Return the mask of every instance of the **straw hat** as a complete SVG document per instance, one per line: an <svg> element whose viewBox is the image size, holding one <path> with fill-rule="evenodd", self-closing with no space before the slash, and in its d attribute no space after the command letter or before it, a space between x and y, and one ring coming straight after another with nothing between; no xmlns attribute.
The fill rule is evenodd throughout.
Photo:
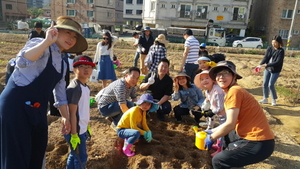
<svg viewBox="0 0 300 169"><path fill-rule="evenodd" d="M66 50L63 52L70 53L77 53L85 51L88 47L88 44L86 40L83 36L81 32L82 32L82 28L81 28L80 24L72 19L68 18L61 18L56 21L56 25L54 27L58 28L59 29L63 29L70 30L77 33L78 36L76 44L71 48L67 50Z"/></svg>
<svg viewBox="0 0 300 169"><path fill-rule="evenodd" d="M157 41L160 43L166 44L170 42L167 40L166 39L164 34L159 34L157 38L154 40Z"/></svg>

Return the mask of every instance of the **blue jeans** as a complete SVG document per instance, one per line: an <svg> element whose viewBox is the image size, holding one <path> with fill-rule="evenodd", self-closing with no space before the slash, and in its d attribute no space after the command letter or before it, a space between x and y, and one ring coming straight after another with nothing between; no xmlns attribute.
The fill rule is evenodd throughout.
<svg viewBox="0 0 300 169"><path fill-rule="evenodd" d="M140 53L141 52L137 52L135 53L134 62L134 67L137 67L138 61L139 61Z"/></svg>
<svg viewBox="0 0 300 169"><path fill-rule="evenodd" d="M122 138L123 139L127 139L127 142L130 144L134 144L141 136L140 132L139 131L134 129L120 128L121 129L117 129L117 133L118 137Z"/></svg>
<svg viewBox="0 0 300 169"><path fill-rule="evenodd" d="M70 143L71 135L64 135L64 136L66 140L70 145L70 148L71 150L69 155L67 161L66 169L85 169L86 167L87 158L88 158L86 147L87 134L86 132L80 135L79 136L81 142L78 146L77 148L78 154L76 152L72 147Z"/></svg>
<svg viewBox="0 0 300 169"><path fill-rule="evenodd" d="M123 113L120 107L119 102L114 102L112 103L107 105L101 108L99 108L99 110L102 115L106 117L112 117L113 121L113 122L116 126L117 124L121 118L123 114ZM134 106L134 103L130 101L126 101L127 107L130 108Z"/></svg>
<svg viewBox="0 0 300 169"><path fill-rule="evenodd" d="M269 91L270 91L272 99L277 99L277 96L275 86L275 82L276 82L278 78L280 73L271 73L270 71L266 70L264 70L263 85L263 94L264 98L268 98L269 96Z"/></svg>
<svg viewBox="0 0 300 169"><path fill-rule="evenodd" d="M229 144L228 147L213 157L212 162L213 168L216 169L229 169L233 167L241 167L252 164L257 163L266 159L273 153L275 145L275 141L273 140L259 141L251 141L243 139L239 139Z"/></svg>
<svg viewBox="0 0 300 169"><path fill-rule="evenodd" d="M196 71L198 70L199 66L198 64L189 63L185 63L185 65L184 70L187 75L191 77L191 83L194 83L194 78L196 75Z"/></svg>

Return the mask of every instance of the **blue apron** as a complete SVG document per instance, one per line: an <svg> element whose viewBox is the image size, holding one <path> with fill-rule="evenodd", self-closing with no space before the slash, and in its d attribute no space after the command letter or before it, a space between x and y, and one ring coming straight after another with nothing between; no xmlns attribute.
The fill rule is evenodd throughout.
<svg viewBox="0 0 300 169"><path fill-rule="evenodd" d="M52 64L52 54L49 46L50 55L46 67L36 79L27 86L17 86L11 78L10 78L8 83L4 90L0 96L0 169L41 169L44 156L46 149L48 136L47 113L48 102L51 94L55 86L62 77L64 68L62 60L62 72L58 73ZM38 107L30 106L37 102L41 105ZM26 105L26 102L30 101L31 105Z"/></svg>

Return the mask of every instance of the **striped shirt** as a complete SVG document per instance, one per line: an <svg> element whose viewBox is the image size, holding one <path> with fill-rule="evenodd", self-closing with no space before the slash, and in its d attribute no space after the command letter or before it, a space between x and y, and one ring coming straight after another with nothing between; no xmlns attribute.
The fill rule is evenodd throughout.
<svg viewBox="0 0 300 169"><path fill-rule="evenodd" d="M199 42L195 37L191 35L192 36L189 36L186 40L184 45L185 47L189 47L189 51L187 56L186 63L192 63L197 62L198 58L199 48L200 48L199 46Z"/></svg>
<svg viewBox="0 0 300 169"><path fill-rule="evenodd" d="M97 95L96 98L99 94L99 99L97 99L98 103L98 107L101 108L105 106L115 102L119 102L119 105L124 104L126 104L126 100L130 97L131 99L135 99L137 97L136 95L136 91L135 87L126 87L126 83L124 78L120 79L119 79L113 82L108 86L100 91Z"/></svg>

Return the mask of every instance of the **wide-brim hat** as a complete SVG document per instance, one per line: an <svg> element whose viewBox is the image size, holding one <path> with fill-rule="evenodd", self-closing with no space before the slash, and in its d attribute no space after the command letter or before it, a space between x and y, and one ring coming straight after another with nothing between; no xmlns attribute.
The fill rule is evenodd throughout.
<svg viewBox="0 0 300 169"><path fill-rule="evenodd" d="M82 29L79 23L78 23L72 19L64 18L57 20L56 23L55 27L59 29L63 29L70 30L77 33L78 37L77 38L76 44L71 48L67 50L64 50L64 52L69 53L79 53L84 51L88 48L88 44L86 40L83 36L82 33Z"/></svg>
<svg viewBox="0 0 300 169"><path fill-rule="evenodd" d="M141 95L141 96L136 103L138 105L143 104L141 103L147 102L152 104L151 109L150 107L149 112L154 112L158 110L159 106L156 102L155 104L153 97L149 94L145 94Z"/></svg>
<svg viewBox="0 0 300 169"><path fill-rule="evenodd" d="M179 72L181 73L178 73L176 77L173 79L179 78L177 77L183 76L187 78L188 82L192 81L191 80L191 77L189 76L184 72Z"/></svg>
<svg viewBox="0 0 300 169"><path fill-rule="evenodd" d="M161 35L157 35L159 36L154 40L157 41L160 43L166 44L170 42L167 40L166 39L165 35L163 34L159 34Z"/></svg>
<svg viewBox="0 0 300 169"><path fill-rule="evenodd" d="M204 89L204 87L201 83L201 75L205 74L209 75L209 71L207 70L203 70L203 71L195 76L194 80L194 84L197 88Z"/></svg>
<svg viewBox="0 0 300 169"><path fill-rule="evenodd" d="M225 68L229 68L235 75L236 73L237 79L241 79L243 77L239 75L236 71L236 67L234 63L230 61L221 61L216 64L218 65L210 69L209 74L210 78L214 80L216 80L216 74L219 70Z"/></svg>
<svg viewBox="0 0 300 169"><path fill-rule="evenodd" d="M91 58L85 55L79 55L75 57L73 61L73 67L77 66L78 65L84 64L85 65L92 65L90 66L95 67L96 65Z"/></svg>

